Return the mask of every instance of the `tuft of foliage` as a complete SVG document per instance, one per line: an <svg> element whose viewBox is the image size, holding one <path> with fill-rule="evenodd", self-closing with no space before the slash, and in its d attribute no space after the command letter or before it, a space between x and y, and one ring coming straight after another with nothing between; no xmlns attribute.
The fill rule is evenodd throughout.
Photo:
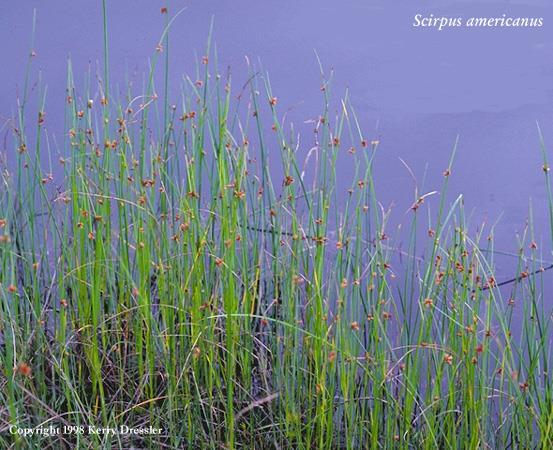
<svg viewBox="0 0 553 450"><path fill-rule="evenodd" d="M26 87L12 124L14 165L2 171L0 197L0 440L1 448L348 448L546 448L553 445L550 363L551 321L546 305L545 272L530 220L519 242L518 272L509 292L497 284L494 269L493 227L487 240L482 230L470 235L461 196L449 204L447 190L457 143L444 176L436 213L424 219L426 193L415 192L410 214L409 243L401 269L395 270L398 251L385 228L391 212L379 205L374 177L379 141L363 134L348 95L333 110L329 80L321 68L323 105L307 153L292 127L286 126L268 78L251 67L251 78L234 98L230 77L219 74L210 42L194 77L184 77L179 106L169 103L169 18L167 25L143 92L136 98L130 90L119 98L110 87L106 43L104 73L96 90L75 88L71 64L68 68L64 142L54 146L47 137L46 90L39 84L36 116L29 105ZM162 428L161 434L91 433L88 426L118 429L121 425ZM51 426L74 431L52 436L16 434L9 429ZM355 172L350 180L337 182L337 159L354 158ZM159 57L164 69L160 96L154 78ZM547 158L543 151L549 209L553 211ZM107 15L104 3L104 30L107 43ZM51 161L57 157L61 167L53 169ZM346 196L337 191L348 183Z"/></svg>

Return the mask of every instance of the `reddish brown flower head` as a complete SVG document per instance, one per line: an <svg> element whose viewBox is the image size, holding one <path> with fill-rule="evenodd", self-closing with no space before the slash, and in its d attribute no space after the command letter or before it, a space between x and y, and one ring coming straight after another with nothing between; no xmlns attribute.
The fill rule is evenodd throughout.
<svg viewBox="0 0 553 450"><path fill-rule="evenodd" d="M19 362L16 368L16 372L21 375L25 377L30 377L32 372L31 368L28 364L24 362Z"/></svg>

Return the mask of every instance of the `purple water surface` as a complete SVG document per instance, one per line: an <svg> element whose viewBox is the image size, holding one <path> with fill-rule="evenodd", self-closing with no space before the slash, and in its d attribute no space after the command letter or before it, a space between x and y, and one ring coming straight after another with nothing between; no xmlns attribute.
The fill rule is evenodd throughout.
<svg viewBox="0 0 553 450"><path fill-rule="evenodd" d="M376 167L378 193L384 205L395 204L394 223L406 221L405 212L413 202L413 181L398 157L410 165L424 191L439 190L456 135L461 136L450 189L451 198L464 193L465 205L474 227L483 221L492 223L499 219L495 234L498 250L517 251L516 232L522 230L528 214L528 200L532 198L537 238L548 239L546 196L536 122L540 123L549 149L553 151L553 2L544 1L422 1L331 0L229 1L218 0L174 1L168 2L169 14L187 8L170 29L171 83L176 92L183 73L195 72L194 55L202 55L211 18L215 17L214 37L221 67L230 66L236 80L246 80L245 56L263 63L282 108L292 108L288 119L300 124L317 115L321 104L320 79L315 50L326 68L334 68L334 93L341 94L348 88L363 129L381 140ZM40 69L43 81L48 85L48 131L55 136L63 134L63 108L67 59L70 54L77 80L90 68L96 72L102 59L102 1L25 0L0 3L0 39L4 64L0 72L0 117L2 122L15 111L17 93L21 90L29 47L33 9L37 11L34 75ZM163 28L164 18L159 9L167 3L149 0L108 0L112 85L123 85L128 74L140 84ZM414 14L455 16L507 16L544 17L544 27L534 29L423 29L411 27ZM345 156L338 159L339 176L345 190L349 187L352 161Z"/></svg>

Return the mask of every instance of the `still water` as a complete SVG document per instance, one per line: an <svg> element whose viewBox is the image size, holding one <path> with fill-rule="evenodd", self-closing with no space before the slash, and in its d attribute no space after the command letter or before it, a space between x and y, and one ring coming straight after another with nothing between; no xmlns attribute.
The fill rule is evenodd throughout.
<svg viewBox="0 0 553 450"><path fill-rule="evenodd" d="M321 102L318 56L326 70L334 69L334 94L341 95L347 88L364 130L381 141L375 174L382 204L394 206L392 224L408 221L405 212L414 201L414 182L399 158L410 166L422 192L439 190L455 137L461 137L449 192L452 199L463 193L473 228L482 223L496 223L496 248L510 253L517 250L515 234L523 229L531 198L538 242L548 248L548 219L537 124L542 128L549 151L553 153L553 3L545 1L448 1L306 0L281 0L277 2L208 0L192 1L112 0L108 2L112 85L124 84L127 75L139 86L163 29L164 18L159 9L167 5L170 15L187 8L174 23L170 34L171 81L176 93L183 74L195 72L195 56L202 55L210 22L214 16L214 38L221 68L229 66L238 85L247 79L246 55L269 72L273 90L283 109L290 109L289 120L301 125L318 114ZM21 91L30 39L33 10L37 11L34 76L40 71L42 79L48 86L48 133L62 135L67 57L71 57L77 78L89 69L98 70L102 57L102 18L100 1L23 0L0 3L0 39L4 66L0 70L0 119L3 123L14 112L17 93ZM529 29L421 29L412 26L416 14L467 18L473 16L497 17L502 16L543 17L544 27ZM351 160L344 156L338 160L338 178L346 191L351 181ZM499 260L499 268L508 279L510 263ZM547 252L543 259L553 259Z"/></svg>

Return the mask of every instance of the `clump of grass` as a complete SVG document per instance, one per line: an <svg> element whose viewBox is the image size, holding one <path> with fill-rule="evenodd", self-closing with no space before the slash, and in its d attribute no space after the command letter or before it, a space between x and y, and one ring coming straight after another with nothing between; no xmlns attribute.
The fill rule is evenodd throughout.
<svg viewBox="0 0 553 450"><path fill-rule="evenodd" d="M39 85L37 115L30 113L26 89L12 123L13 141L1 179L0 226L1 447L112 448L348 448L547 448L553 443L550 363L550 313L543 302L547 293L542 258L550 253L535 245L531 219L520 237L516 281L501 289L494 273L493 228L470 234L461 196L448 206L447 185L453 170L456 143L438 196L416 192L410 212L409 243L404 266L397 265L396 250L386 226L391 212L380 205L374 176L380 142L363 132L348 95L334 107L330 81L322 71L322 108L306 155L293 129L283 123L279 102L267 78L251 67L251 77L235 100L231 77L220 74L210 44L194 77L184 77L180 104L169 103L169 17L143 93L118 96L109 83L107 48L103 75L96 90L75 88L71 64L68 68L65 142L54 144L47 136L46 90ZM72 427L152 426L164 429L160 435L68 433L52 437L10 434L9 427L33 427L42 424ZM335 168L338 158L353 158L355 170L344 196ZM164 63L161 88L154 83L158 58ZM427 202L439 205L436 214L425 216ZM548 165L544 149L544 169L552 207ZM44 166L57 155L59 169ZM104 30L107 43L107 17L104 3Z"/></svg>

